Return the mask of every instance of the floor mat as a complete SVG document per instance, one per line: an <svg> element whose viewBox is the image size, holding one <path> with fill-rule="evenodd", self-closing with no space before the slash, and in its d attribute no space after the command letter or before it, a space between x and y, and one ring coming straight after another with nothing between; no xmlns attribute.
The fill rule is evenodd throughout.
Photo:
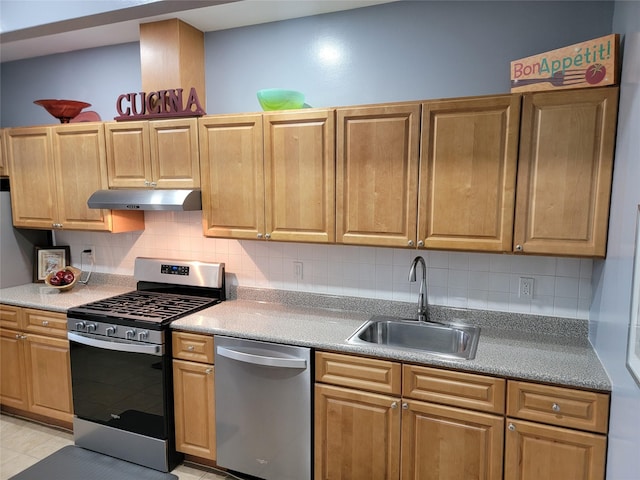
<svg viewBox="0 0 640 480"><path fill-rule="evenodd" d="M59 450L11 478L8 480L116 480L179 480L176 475L161 472L101 454L72 445Z"/></svg>

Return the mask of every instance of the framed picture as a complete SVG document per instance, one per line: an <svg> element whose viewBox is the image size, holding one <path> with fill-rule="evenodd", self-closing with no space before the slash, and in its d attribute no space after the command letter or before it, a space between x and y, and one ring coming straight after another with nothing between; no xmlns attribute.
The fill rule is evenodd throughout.
<svg viewBox="0 0 640 480"><path fill-rule="evenodd" d="M638 205L636 223L635 245L634 249L633 272L631 299L629 331L627 351L627 367L638 385L640 386L640 205Z"/></svg>
<svg viewBox="0 0 640 480"><path fill-rule="evenodd" d="M46 277L50 272L62 269L71 264L70 255L70 246L55 246L41 247L35 246L33 279L34 283L43 282Z"/></svg>

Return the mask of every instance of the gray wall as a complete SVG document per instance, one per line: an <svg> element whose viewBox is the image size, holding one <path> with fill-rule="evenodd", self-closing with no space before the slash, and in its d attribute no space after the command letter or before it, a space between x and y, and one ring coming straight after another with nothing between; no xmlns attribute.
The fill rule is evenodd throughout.
<svg viewBox="0 0 640 480"><path fill-rule="evenodd" d="M205 37L206 53L207 112L211 114L260 110L255 94L258 89L271 87L290 88L303 91L312 106L331 106L509 92L509 67L512 60L611 33L613 2L420 2L399 2L337 13L209 33ZM115 102L120 93L139 91L141 83L138 44L126 44L19 61L3 63L1 74L1 123L3 127L51 123L52 118L32 101L43 98L69 98L89 102L105 121L116 117ZM324 41L340 46L343 60L332 66L318 60L318 48Z"/></svg>
<svg viewBox="0 0 640 480"><path fill-rule="evenodd" d="M590 330L591 340L608 373L613 385L612 406L610 424L608 479L617 480L637 480L640 476L640 387L634 381L626 367L626 358L630 312L636 217L640 199L640 90L640 2L623 1L615 4L613 31L623 34L623 61L617 142L610 219L607 260L595 262L592 279L594 295L590 316L592 322ZM637 283L634 288L640 289Z"/></svg>

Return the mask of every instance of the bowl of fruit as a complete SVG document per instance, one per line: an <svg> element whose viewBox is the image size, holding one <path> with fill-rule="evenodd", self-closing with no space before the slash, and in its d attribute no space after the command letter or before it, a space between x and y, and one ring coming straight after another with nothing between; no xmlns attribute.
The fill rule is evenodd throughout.
<svg viewBox="0 0 640 480"><path fill-rule="evenodd" d="M45 283L49 286L62 291L70 290L76 284L80 277L81 270L70 266L68 266L62 269L50 272L45 278Z"/></svg>

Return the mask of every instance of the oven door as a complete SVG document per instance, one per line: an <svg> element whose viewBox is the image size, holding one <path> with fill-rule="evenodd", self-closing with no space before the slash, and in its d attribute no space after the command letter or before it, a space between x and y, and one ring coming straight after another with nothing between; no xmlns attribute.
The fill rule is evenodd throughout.
<svg viewBox="0 0 640 480"><path fill-rule="evenodd" d="M74 413L80 419L159 439L168 439L171 400L171 361L168 355L164 355L162 345L142 345L120 341L104 340L74 332L69 332L72 386Z"/></svg>

